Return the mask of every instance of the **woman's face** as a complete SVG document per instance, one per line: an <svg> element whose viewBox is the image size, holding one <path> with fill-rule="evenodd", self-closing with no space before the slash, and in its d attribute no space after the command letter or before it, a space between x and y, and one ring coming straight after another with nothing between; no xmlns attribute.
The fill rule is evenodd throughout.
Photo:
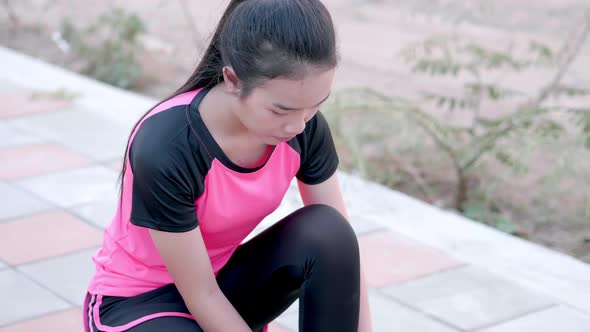
<svg viewBox="0 0 590 332"><path fill-rule="evenodd" d="M274 145L288 141L303 131L307 121L313 117L330 94L335 72L335 68L327 69L318 69L314 68L308 70L302 78L294 80L278 78L268 81L260 87L254 88L246 98L241 99L235 113L249 133L258 138L265 144Z"/></svg>

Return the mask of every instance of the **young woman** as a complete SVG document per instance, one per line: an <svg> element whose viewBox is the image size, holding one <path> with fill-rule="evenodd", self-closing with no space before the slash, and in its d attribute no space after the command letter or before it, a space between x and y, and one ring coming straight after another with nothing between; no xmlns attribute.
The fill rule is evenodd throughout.
<svg viewBox="0 0 590 332"><path fill-rule="evenodd" d="M86 331L260 331L299 298L300 331L370 331L367 294L360 267L358 246L354 232L348 223L336 173L338 160L328 126L318 109L330 94L337 58L334 28L329 13L319 0L232 0L222 18L204 57L191 77L178 91L145 114L136 125L129 138L122 175L121 199L114 219L105 232L103 245L93 258L97 269L90 283L84 309ZM294 177L297 179L304 206L246 243L242 242L262 219L278 207Z"/></svg>

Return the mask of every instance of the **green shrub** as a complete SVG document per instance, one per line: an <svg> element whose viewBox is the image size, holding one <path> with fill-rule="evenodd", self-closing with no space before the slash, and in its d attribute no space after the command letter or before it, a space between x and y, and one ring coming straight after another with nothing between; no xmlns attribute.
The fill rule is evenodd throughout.
<svg viewBox="0 0 590 332"><path fill-rule="evenodd" d="M82 73L102 81L121 88L130 88L137 82L142 72L137 56L142 49L138 41L138 36L146 30L142 21L137 15L128 13L121 9L115 8L100 17L88 27L82 28L76 27L69 18L62 21L61 34L63 39L69 44L70 50L75 60L81 68Z"/></svg>

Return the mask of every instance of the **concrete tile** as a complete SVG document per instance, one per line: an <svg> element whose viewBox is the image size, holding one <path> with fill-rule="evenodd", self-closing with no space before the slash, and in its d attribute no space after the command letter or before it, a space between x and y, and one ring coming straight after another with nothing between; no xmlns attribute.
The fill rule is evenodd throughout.
<svg viewBox="0 0 590 332"><path fill-rule="evenodd" d="M121 155L121 158L113 161L106 162L105 165L118 173L120 173L122 169L122 164L123 160Z"/></svg>
<svg viewBox="0 0 590 332"><path fill-rule="evenodd" d="M269 325L268 332L290 332L292 331L284 327L277 323L272 323L270 324ZM2 332L1 330L0 332Z"/></svg>
<svg viewBox="0 0 590 332"><path fill-rule="evenodd" d="M435 321L420 313L413 311L374 291L370 291L369 299L371 310L371 320L373 324L373 332L405 331L438 332L454 332L458 331L443 324ZM298 300L276 320L277 322L293 331L297 331L299 322L298 305Z"/></svg>
<svg viewBox="0 0 590 332"><path fill-rule="evenodd" d="M298 331L299 304L299 300L296 300L293 304L282 313L276 320L276 322L280 323L282 327L290 331Z"/></svg>
<svg viewBox="0 0 590 332"><path fill-rule="evenodd" d="M0 102L3 106L0 110L0 118L17 118L37 113L54 112L68 108L71 104L69 101L45 95L35 94L37 93L27 91L10 94L0 94Z"/></svg>
<svg viewBox="0 0 590 332"><path fill-rule="evenodd" d="M400 301L420 310L461 329L470 330L507 320L532 311L544 308L552 304L550 300L529 290L473 267L464 267L443 272L385 289L384 292Z"/></svg>
<svg viewBox="0 0 590 332"><path fill-rule="evenodd" d="M587 332L590 326L590 317L572 309L562 306L557 306L548 309L526 315L496 326L481 330L478 332L522 332L526 331L545 332L563 331L572 332Z"/></svg>
<svg viewBox="0 0 590 332"><path fill-rule="evenodd" d="M296 178L294 178L291 183L286 193L285 194L282 204L284 204L287 206L291 207L295 210L300 208L303 207L303 203L301 198L297 184L298 183Z"/></svg>
<svg viewBox="0 0 590 332"><path fill-rule="evenodd" d="M0 165L0 179L6 180L38 175L45 173L90 165L92 161L82 156L72 152L60 146L52 144L36 144L31 145L0 149L0 160L4 160Z"/></svg>
<svg viewBox="0 0 590 332"><path fill-rule="evenodd" d="M466 290L482 288L489 284L498 281L498 278L484 270L470 266L464 266L450 270L441 272L425 277L415 279L399 285L386 288L382 291L392 294L394 291L396 296L402 299L412 302L420 302L428 300L434 297L448 297ZM429 291L419 292L413 291L418 289L418 285L429 290L436 290L435 294ZM444 282L445 287L437 287Z"/></svg>
<svg viewBox="0 0 590 332"><path fill-rule="evenodd" d="M385 186L372 182L367 181L357 176L338 171L338 175L340 180L340 184L345 202L351 216L358 215L368 220L372 219L375 220L379 219L382 223L393 222L392 217L400 208L399 204L392 198L391 190Z"/></svg>
<svg viewBox="0 0 590 332"><path fill-rule="evenodd" d="M73 213L90 222L100 228L105 229L111 222L116 213L119 198L112 196L107 199L87 204L80 205L70 209Z"/></svg>
<svg viewBox="0 0 590 332"><path fill-rule="evenodd" d="M449 297L461 292L497 285L510 285L510 282L486 270L471 265L467 265L441 272L425 277L409 281L403 284L386 288L383 291L390 294L395 290L396 294L405 299L415 302L426 301L434 297L438 298L445 297ZM413 292L420 287L429 290L426 292ZM443 282L445 287L437 287Z"/></svg>
<svg viewBox="0 0 590 332"><path fill-rule="evenodd" d="M279 208L261 222L259 226L249 235L248 239L259 233L273 224L277 221L303 206L299 193L296 180L294 180L287 192ZM375 223L373 218L368 218L363 214L355 210L349 210L351 225L357 235L361 235L383 229L386 227L376 222ZM114 165L119 165L115 163Z"/></svg>
<svg viewBox="0 0 590 332"><path fill-rule="evenodd" d="M81 309L77 308L58 312L7 326L0 329L0 332L22 332L45 331L74 332L78 332L83 331L82 313Z"/></svg>
<svg viewBox="0 0 590 332"><path fill-rule="evenodd" d="M274 211L260 222L255 228L242 242L246 242L262 232L263 231L276 223L296 210L289 201L283 199L283 201L275 211Z"/></svg>
<svg viewBox="0 0 590 332"><path fill-rule="evenodd" d="M361 216L353 214L351 210L349 219L352 226L357 236L363 235L377 231L385 230L385 227L370 220Z"/></svg>
<svg viewBox="0 0 590 332"><path fill-rule="evenodd" d="M51 290L63 298L79 306L82 306L89 282L95 270L92 260L92 256L96 253L98 247L93 248L36 263L29 264L18 267L19 271Z"/></svg>
<svg viewBox="0 0 590 332"><path fill-rule="evenodd" d="M100 245L102 241L102 232L94 227L84 223L72 215L61 211L52 211L11 221L0 223L0 259L11 265L23 264Z"/></svg>
<svg viewBox="0 0 590 332"><path fill-rule="evenodd" d="M4 80L0 82L0 95L15 94L13 93L22 92L26 89L24 87L17 85L13 84Z"/></svg>
<svg viewBox="0 0 590 332"><path fill-rule="evenodd" d="M28 144L33 144L42 142L42 139L24 130L16 128L8 124L3 121L0 121L0 148L10 147Z"/></svg>
<svg viewBox="0 0 590 332"><path fill-rule="evenodd" d="M381 201L371 201L359 196L376 185L367 182L363 187L347 189L349 195L354 195L359 201L352 201L352 208L359 208L358 204L370 205L367 209L381 209L383 213L389 213L389 219L381 218L379 222L384 223L389 228L409 238L416 239L443 252L450 254L458 260L495 271L503 277L514 281L531 289L557 299L562 303L590 312L590 275L587 264L572 257L525 240L499 231L480 223L474 222L455 213L442 210L410 197L402 193L391 190L378 193L384 197Z"/></svg>
<svg viewBox="0 0 590 332"><path fill-rule="evenodd" d="M297 313L299 309L299 301L298 299L288 308L287 309L284 313Z"/></svg>
<svg viewBox="0 0 590 332"><path fill-rule="evenodd" d="M36 177L16 182L15 184L39 196L48 201L61 207L70 207L87 203L91 203L107 197L118 195L117 177L117 173L103 166L94 166L90 167L60 172Z"/></svg>
<svg viewBox="0 0 590 332"><path fill-rule="evenodd" d="M7 122L18 128L27 129L35 133L42 138L59 143L72 150L85 155L97 161L110 161L114 159L120 158L124 155L125 147L131 128L127 128L93 112L82 109L76 105L77 108L73 108L66 111L57 112L50 114L37 115L11 121Z"/></svg>
<svg viewBox="0 0 590 332"><path fill-rule="evenodd" d="M369 296L369 300L371 311L371 320L373 324L373 332L404 331L437 332L456 332L456 330L432 319L421 313L412 310L399 304L375 291L370 291Z"/></svg>
<svg viewBox="0 0 590 332"><path fill-rule="evenodd" d="M393 232L379 232L366 235L359 237L359 241L361 253L361 258L366 277L367 283L371 286L377 288L413 279L433 273L455 267L463 264L446 255L427 246L423 245L401 236Z"/></svg>
<svg viewBox="0 0 590 332"><path fill-rule="evenodd" d="M2 270L0 274L0 305L0 326L5 325L33 317L70 308L70 305L47 290L31 281L24 276L12 270Z"/></svg>
<svg viewBox="0 0 590 332"><path fill-rule="evenodd" d="M274 320L282 326L290 330L294 331L298 331L299 329L299 314L296 312L293 312L289 313L284 313L280 316Z"/></svg>
<svg viewBox="0 0 590 332"><path fill-rule="evenodd" d="M50 209L52 206L49 204L36 197L32 194L23 189L0 181L0 201L8 203L2 204L2 208L0 210L0 222L32 213Z"/></svg>

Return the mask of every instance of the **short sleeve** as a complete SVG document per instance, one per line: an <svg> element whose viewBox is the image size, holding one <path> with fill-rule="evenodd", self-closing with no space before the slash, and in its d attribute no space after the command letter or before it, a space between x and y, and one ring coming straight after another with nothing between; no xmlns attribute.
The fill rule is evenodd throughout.
<svg viewBox="0 0 590 332"><path fill-rule="evenodd" d="M321 183L331 177L338 168L339 160L328 123L321 113L317 112L315 116L309 121L303 133L298 137L301 148L301 163L300 168L297 174L297 178L304 183L312 185Z"/></svg>
<svg viewBox="0 0 590 332"><path fill-rule="evenodd" d="M133 174L131 218L131 223L135 225L168 232L184 232L192 230L198 226L198 222L196 214L195 203L198 193L198 180L191 171L188 162L180 151L170 147L160 148L162 144L146 141L140 142L137 136L129 152L131 166Z"/></svg>

